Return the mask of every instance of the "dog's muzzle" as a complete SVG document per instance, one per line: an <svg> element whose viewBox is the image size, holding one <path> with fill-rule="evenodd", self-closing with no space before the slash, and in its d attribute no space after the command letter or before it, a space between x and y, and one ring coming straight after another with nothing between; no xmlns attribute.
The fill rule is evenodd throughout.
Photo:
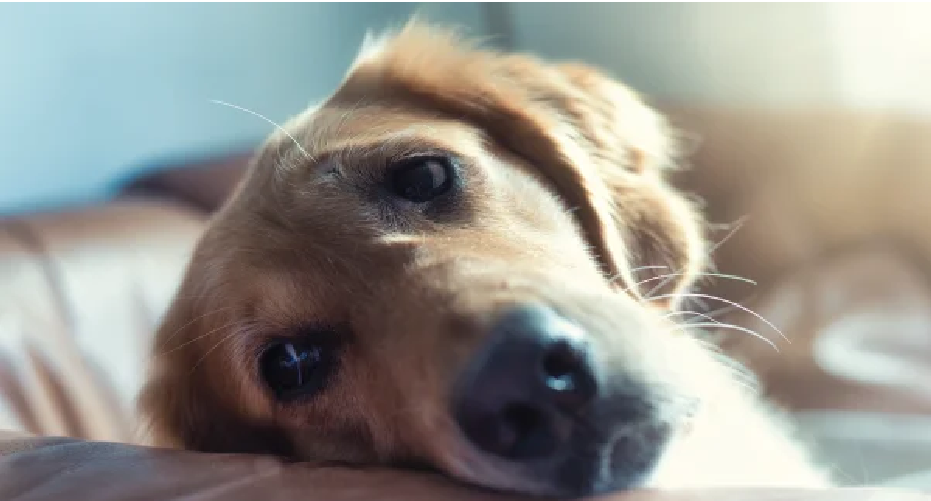
<svg viewBox="0 0 931 501"><path fill-rule="evenodd" d="M554 495L585 495L636 487L652 470L669 438L671 428L657 420L656 407L644 387L623 376L623 366L610 371L599 370L585 330L548 308L533 305L517 307L505 312L492 326L488 340L464 371L454 392L453 415L468 441L492 460L505 464L527 481L548 486Z"/></svg>

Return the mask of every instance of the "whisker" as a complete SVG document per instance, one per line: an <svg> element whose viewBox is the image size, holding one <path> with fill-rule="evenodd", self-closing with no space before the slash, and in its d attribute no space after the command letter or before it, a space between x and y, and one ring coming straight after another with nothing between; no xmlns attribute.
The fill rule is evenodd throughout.
<svg viewBox="0 0 931 501"><path fill-rule="evenodd" d="M227 311L233 308L232 306L225 306L208 312L201 315L197 316L177 329L169 335L164 338L163 342L167 341L171 339L185 329L193 324L199 320L203 319L208 316L218 313Z"/></svg>
<svg viewBox="0 0 931 501"><path fill-rule="evenodd" d="M713 318L717 316L732 312L736 309L732 306L728 305L706 313L706 315Z"/></svg>
<svg viewBox="0 0 931 501"><path fill-rule="evenodd" d="M734 236L746 223L749 219L749 215L745 215L733 223L734 226L721 240L706 251L705 255L709 257ZM646 294L647 299L667 285L674 277L670 277L658 284ZM680 274L684 269L680 269L675 272Z"/></svg>
<svg viewBox="0 0 931 501"><path fill-rule="evenodd" d="M235 329L231 329L231 332L224 336L201 356L197 361L192 367L190 373L193 374L196 370L199 365L207 358L209 354L215 350L224 343L231 339L241 331Z"/></svg>
<svg viewBox="0 0 931 501"><path fill-rule="evenodd" d="M666 285L671 282L671 280L677 275L673 274L667 277L662 281L647 292L644 296L646 299L650 299L656 292L660 290ZM681 275L681 270L679 270L679 274Z"/></svg>
<svg viewBox="0 0 931 501"><path fill-rule="evenodd" d="M293 141L295 145L303 154L308 160L313 160L313 158L303 147L290 133L277 123L266 117L254 111L220 100L209 100L213 103L233 108L253 115L267 122L275 127Z"/></svg>
<svg viewBox="0 0 931 501"><path fill-rule="evenodd" d="M691 318L703 319L716 325L727 325L727 323L721 321L708 314L690 310L680 310L668 313L662 317L664 320L668 320L672 317L687 314L693 315ZM717 338L720 334L719 332L709 331L705 331L708 335L702 337L713 338ZM686 321L676 322L680 325L690 326L697 323L689 319L684 320ZM716 341L709 341L712 346L718 346Z"/></svg>
<svg viewBox="0 0 931 501"><path fill-rule="evenodd" d="M725 278L733 280L738 281L744 282L753 285L758 285L756 281L745 277L737 276L739 275L717 273L711 272L704 272L697 275L700 276L708 276L720 278Z"/></svg>
<svg viewBox="0 0 931 501"><path fill-rule="evenodd" d="M679 325L678 329L674 329L669 332L674 332L691 328L712 327L737 331L748 334L768 344L777 352L780 351L774 342L762 335L748 328L730 324L718 322L713 323L705 323L683 324Z"/></svg>
<svg viewBox="0 0 931 501"><path fill-rule="evenodd" d="M694 298L691 300L699 307L703 310L705 310L709 309L709 305L704 301L700 299Z"/></svg>
<svg viewBox="0 0 931 501"><path fill-rule="evenodd" d="M166 355L174 352L184 347L207 337L211 335L216 332L229 328L236 325L237 321L233 321L218 327L210 330L205 333L188 340L177 346L176 346L164 353Z"/></svg>
<svg viewBox="0 0 931 501"><path fill-rule="evenodd" d="M641 266L630 269L631 273L635 273L639 271L650 269L667 269L671 268L669 266L655 265L644 265L646 266Z"/></svg>
<svg viewBox="0 0 931 501"><path fill-rule="evenodd" d="M709 272L698 273L698 276L722 278L748 283L754 285L758 284L754 281L740 276ZM685 274L680 272L678 273L673 273L660 275L639 281L631 285L631 286L622 290L625 292L629 292L632 288L652 281L661 280L665 278L680 276Z"/></svg>
<svg viewBox="0 0 931 501"><path fill-rule="evenodd" d="M635 274L639 271L651 269L669 269L669 266L651 265L637 267L630 270L631 275ZM623 277L623 273L619 273L607 278L610 285L617 280Z"/></svg>
<svg viewBox="0 0 931 501"><path fill-rule="evenodd" d="M697 317L705 319L716 324L724 325L725 323L718 320L712 317L711 315L693 311L685 310L680 311L676 311L668 313L661 318L668 319L674 316L685 314L690 314ZM685 324L688 324L688 321L686 320Z"/></svg>
<svg viewBox="0 0 931 501"><path fill-rule="evenodd" d="M749 215L745 215L740 218L735 222L733 223L734 227L716 244L710 248L707 252L708 256L712 254L725 244L728 241L749 221L750 217Z"/></svg>
<svg viewBox="0 0 931 501"><path fill-rule="evenodd" d="M788 342L792 343L784 333L768 320L749 308L732 301L712 295L696 293L677 293L675 294L664 294L647 299L647 301L653 301L661 299L667 299L679 297L690 298L702 298L719 301L723 302L752 315L763 322L777 333Z"/></svg>

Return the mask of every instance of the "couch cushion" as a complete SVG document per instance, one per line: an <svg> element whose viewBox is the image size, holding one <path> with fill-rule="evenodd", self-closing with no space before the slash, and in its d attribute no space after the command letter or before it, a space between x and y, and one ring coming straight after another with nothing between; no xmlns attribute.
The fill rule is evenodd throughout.
<svg viewBox="0 0 931 501"><path fill-rule="evenodd" d="M204 215L168 203L138 198L117 201L107 205L64 213L39 214L27 218L0 220L0 429L18 429L41 434L128 441L132 435L133 400L146 371L150 334L175 290L192 247L203 226Z"/></svg>
<svg viewBox="0 0 931 501"><path fill-rule="evenodd" d="M920 215L931 214L931 198L924 192L931 183L931 120L899 114L838 109L741 109L680 107L669 105L663 107L673 124L692 140L686 157L690 168L677 173L676 183L703 200L705 212L712 222L725 225L744 219L746 224L711 256L721 272L746 277L770 286L795 268L823 260L855 245L884 244L913 255L925 275L931 270L931 226ZM713 288L716 294L742 302L755 292L735 281L719 281ZM728 235L731 228L724 227L710 235L716 242Z"/></svg>
<svg viewBox="0 0 931 501"><path fill-rule="evenodd" d="M473 501L530 501L526 497L499 495L461 485L436 475L376 468L356 469L289 464L267 457L207 454L149 448L109 443L94 443L63 439L17 439L5 442L0 438L0 500L56 501L62 498L101 501L147 500L228 501L261 499L265 501L285 500L326 501L415 501L424 500ZM931 496L902 490L856 489L837 489L820 491L766 490L733 490L662 492L643 491L597 498L605 501L927 501Z"/></svg>

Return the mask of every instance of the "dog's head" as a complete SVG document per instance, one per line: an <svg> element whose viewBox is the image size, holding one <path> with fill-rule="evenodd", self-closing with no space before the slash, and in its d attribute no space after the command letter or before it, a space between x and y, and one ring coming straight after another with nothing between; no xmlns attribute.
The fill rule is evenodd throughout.
<svg viewBox="0 0 931 501"><path fill-rule="evenodd" d="M696 212L662 178L671 161L671 141L662 119L626 88L584 65L549 65L530 57L479 51L446 32L412 24L395 35L368 43L334 96L290 121L264 145L246 179L203 236L179 293L157 337L155 371L141 398L159 442L203 451L272 453L292 458L362 464L425 465L475 484L542 494L583 494L643 485L668 448L686 428L701 391L695 373L708 369L710 358L696 342L675 330L665 315L702 265L704 251Z"/></svg>

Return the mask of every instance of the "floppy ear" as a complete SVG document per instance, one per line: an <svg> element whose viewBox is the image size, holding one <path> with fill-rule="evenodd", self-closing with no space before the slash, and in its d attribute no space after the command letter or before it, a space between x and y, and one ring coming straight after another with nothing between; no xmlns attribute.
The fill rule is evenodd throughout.
<svg viewBox="0 0 931 501"><path fill-rule="evenodd" d="M187 284L194 281L187 278L156 334L153 366L149 377L139 396L138 404L148 443L156 446L179 448L204 452L273 454L287 458L292 452L286 438L273 427L247 422L241 413L226 406L232 390L226 373L220 374L201 363L204 350L195 349L201 336L212 331L224 335L207 323L211 315L194 314L192 295ZM217 341L209 341L207 349Z"/></svg>
<svg viewBox="0 0 931 501"><path fill-rule="evenodd" d="M670 137L661 118L625 87L582 65L549 66L529 56L500 54L478 50L460 41L452 32L411 24L389 40L369 44L371 54L361 54L334 99L358 100L385 93L468 120L485 130L493 140L529 161L549 179L564 200L574 208L582 229L604 271L619 286L638 296L650 290L670 307L673 293L687 286L701 265L702 243L697 215L683 197L668 187L661 175L672 155Z"/></svg>
<svg viewBox="0 0 931 501"><path fill-rule="evenodd" d="M597 164L601 179L612 193L615 220L625 236L635 280L641 293L671 307L679 303L675 295L690 286L706 264L707 260L701 213L683 194L670 186L665 175L675 167L678 153L675 134L662 115L644 103L635 93L591 67L576 63L558 65L559 70L585 95L583 118L576 127L592 130L590 145L592 155L604 161Z"/></svg>

